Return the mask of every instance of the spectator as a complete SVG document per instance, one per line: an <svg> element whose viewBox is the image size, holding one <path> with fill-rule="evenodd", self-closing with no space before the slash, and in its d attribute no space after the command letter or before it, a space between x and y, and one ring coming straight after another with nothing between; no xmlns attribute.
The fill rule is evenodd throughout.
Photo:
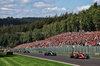
<svg viewBox="0 0 100 66"><path fill-rule="evenodd" d="M86 46L98 46L99 45L100 47L100 31L95 31L93 32L83 32L85 33L77 32L72 32L71 34L71 32L55 35L57 36L53 36L44 40L42 40L34 42L22 44L15 47L16 48L40 48L40 47L44 48L53 46L57 46L70 45Z"/></svg>

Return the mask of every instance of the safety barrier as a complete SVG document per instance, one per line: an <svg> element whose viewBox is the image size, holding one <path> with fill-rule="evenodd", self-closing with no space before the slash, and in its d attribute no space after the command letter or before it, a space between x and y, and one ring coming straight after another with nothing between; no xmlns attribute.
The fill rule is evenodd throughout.
<svg viewBox="0 0 100 66"><path fill-rule="evenodd" d="M85 47L87 46L80 46L70 45L66 45L64 46L56 47L56 46L44 48L26 48L14 49L14 51L21 50L27 50L32 52L41 51L46 52L47 51L51 51L59 53L71 53L72 51L72 46L74 49L74 53L78 52L79 51L80 52L89 54L93 56L100 56L100 46L91 46L93 47L89 46Z"/></svg>

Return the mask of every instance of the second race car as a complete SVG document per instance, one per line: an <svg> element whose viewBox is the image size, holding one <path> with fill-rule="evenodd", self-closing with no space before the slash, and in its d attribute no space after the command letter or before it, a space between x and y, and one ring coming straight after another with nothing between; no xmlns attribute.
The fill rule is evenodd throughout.
<svg viewBox="0 0 100 66"><path fill-rule="evenodd" d="M44 55L47 56L56 56L57 54L51 51L47 52L45 52Z"/></svg>

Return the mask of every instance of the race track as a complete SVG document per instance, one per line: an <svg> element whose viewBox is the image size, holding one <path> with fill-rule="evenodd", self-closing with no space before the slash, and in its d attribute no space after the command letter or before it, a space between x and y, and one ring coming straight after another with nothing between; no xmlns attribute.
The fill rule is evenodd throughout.
<svg viewBox="0 0 100 66"><path fill-rule="evenodd" d="M64 56L60 55L54 56L45 56L44 54L34 53L17 53L15 54L20 54L32 56L43 58L54 60L61 61L62 62L76 64L82 66L100 66L100 59L91 58L89 59L70 59L69 56Z"/></svg>

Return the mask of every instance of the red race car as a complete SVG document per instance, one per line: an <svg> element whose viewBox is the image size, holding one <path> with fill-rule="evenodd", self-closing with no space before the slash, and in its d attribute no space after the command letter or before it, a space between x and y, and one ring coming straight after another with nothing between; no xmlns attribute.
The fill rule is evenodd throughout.
<svg viewBox="0 0 100 66"><path fill-rule="evenodd" d="M79 52L77 53L73 54L75 53L70 54L70 58L74 58L79 59L77 58L85 59L89 59L90 58L88 54L84 54Z"/></svg>

